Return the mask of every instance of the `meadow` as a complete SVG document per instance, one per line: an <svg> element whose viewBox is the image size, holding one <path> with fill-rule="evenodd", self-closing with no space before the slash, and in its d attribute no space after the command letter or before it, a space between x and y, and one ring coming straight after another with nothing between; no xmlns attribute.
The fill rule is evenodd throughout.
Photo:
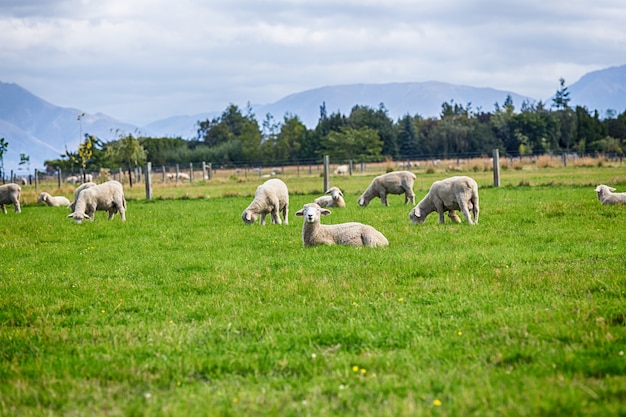
<svg viewBox="0 0 626 417"><path fill-rule="evenodd" d="M500 187L494 187L489 170L417 172L416 201L422 198L433 181L455 174L469 174L480 183L480 225L438 223L435 213L422 225L411 225L402 196L391 196L389 208L376 199L365 209L355 203L374 175L370 172L330 181L344 190L348 207L323 218L324 224L357 221L373 225L390 239L388 248L302 247L302 220L292 214L322 192L321 176L304 172L283 176L291 191L289 225L245 226L239 217L263 179L230 174L210 180L175 186L155 185L154 199L146 202L141 184L127 190L127 223L98 212L95 221L77 225L65 217L68 209L37 206L34 187L24 187L22 213L0 216L0 416L267 416L346 415L373 416L541 416L626 415L626 206L601 206L593 190L601 182L626 190L626 169L620 164L504 170Z"/></svg>

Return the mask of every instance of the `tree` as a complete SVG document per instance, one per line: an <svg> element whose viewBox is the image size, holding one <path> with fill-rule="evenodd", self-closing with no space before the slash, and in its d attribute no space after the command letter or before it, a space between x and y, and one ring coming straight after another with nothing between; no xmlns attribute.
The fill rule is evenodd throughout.
<svg viewBox="0 0 626 417"><path fill-rule="evenodd" d="M358 130L348 127L343 127L338 131L332 131L321 140L322 149L318 152L322 154L327 154L335 160L344 162L349 160L353 160L357 162L379 161L382 157L381 153L383 144L377 132L369 127L365 127Z"/></svg>
<svg viewBox="0 0 626 417"><path fill-rule="evenodd" d="M130 134L120 138L117 142L113 143L109 148L113 160L127 167L129 175L130 186L132 187L132 170L136 167L145 162L147 158L146 152L138 139L134 138L132 134Z"/></svg>
<svg viewBox="0 0 626 417"><path fill-rule="evenodd" d="M415 157L418 153L418 136L411 116L408 114L398 121L397 143L399 148L399 155L403 158L408 158Z"/></svg>
<svg viewBox="0 0 626 417"><path fill-rule="evenodd" d="M4 178L4 174L3 159L4 154L7 150L8 146L8 142L6 141L4 137L0 138L0 178Z"/></svg>
<svg viewBox="0 0 626 417"><path fill-rule="evenodd" d="M558 110L562 110L568 108L570 99L568 89L565 85L565 80L561 77L559 80L559 88L556 92L553 98L553 102L552 106Z"/></svg>

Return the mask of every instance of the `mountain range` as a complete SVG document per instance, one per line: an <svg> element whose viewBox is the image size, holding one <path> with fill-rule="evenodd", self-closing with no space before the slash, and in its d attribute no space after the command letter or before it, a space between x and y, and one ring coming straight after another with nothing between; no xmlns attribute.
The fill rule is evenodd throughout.
<svg viewBox="0 0 626 417"><path fill-rule="evenodd" d="M105 141L116 139L119 133L129 133L154 137L179 137L190 139L196 137L197 121L219 117L224 109L191 115L176 115L140 126L117 120L101 113L87 114L79 109L55 106L14 83L0 82L0 134L9 144L4 156L4 171L14 170L19 176L31 173L34 168L43 169L44 160L59 158L66 150L76 151L84 133L92 134ZM250 105L260 124L269 112L276 121L282 121L284 114L297 115L307 127L314 128L320 116L320 107L324 103L328 115L337 112L347 115L356 104L377 108L382 103L388 111L389 116L395 120L407 114L428 117L438 117L443 103L452 102L471 107L476 110L491 111L496 103L502 104L509 94L518 109L524 101L537 102L537 98L526 97L513 92L481 87L457 85L436 81L381 84L358 84L327 86L292 94L270 104ZM576 82L568 86L571 100L570 106L580 105L599 112L602 117L608 110L619 114L626 110L626 65L587 73ZM28 164L19 165L21 154L29 155L30 160ZM552 97L541 100L549 106Z"/></svg>

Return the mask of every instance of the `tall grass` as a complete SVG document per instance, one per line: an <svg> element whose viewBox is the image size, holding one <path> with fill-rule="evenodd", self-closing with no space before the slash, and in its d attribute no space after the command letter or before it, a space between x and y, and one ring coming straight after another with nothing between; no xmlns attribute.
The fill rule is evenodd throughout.
<svg viewBox="0 0 626 417"><path fill-rule="evenodd" d="M106 221L106 214L97 212L96 221L75 226L63 209L25 204L22 214L0 215L0 414L9 416L72 415L142 416L153 415L361 415L365 416L462 415L626 415L626 260L624 207L601 206L586 182L596 180L588 176L577 185L549 185L555 179L527 179L531 186L488 187L488 174L480 181L481 214L479 226L439 224L434 214L422 226L411 225L402 197L391 196L390 207L382 207L376 199L365 209L354 203L367 178L340 179L339 186L347 189L348 208L335 210L322 221L332 223L356 220L373 225L390 239L389 248L302 247L301 220L292 213L317 195L310 190L320 179L285 179L292 191L290 225L244 226L239 216L256 188L250 181L213 196L212 189L186 199L129 200L128 222ZM416 182L415 192L420 199L434 176Z"/></svg>

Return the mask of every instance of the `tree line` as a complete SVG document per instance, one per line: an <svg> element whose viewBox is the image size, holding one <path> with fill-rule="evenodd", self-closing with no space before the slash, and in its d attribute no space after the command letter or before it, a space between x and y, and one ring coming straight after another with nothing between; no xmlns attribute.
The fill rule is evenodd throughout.
<svg viewBox="0 0 626 417"><path fill-rule="evenodd" d="M610 110L604 117L582 106L569 107L569 92L562 79L549 108L544 102L523 102L518 109L509 95L502 104L495 103L492 112L472 108L471 103L464 105L452 101L443 103L439 117L425 117L407 114L397 120L391 120L383 103L377 108L356 104L347 115L336 112L328 114L325 105L321 104L319 119L315 128L308 129L297 115L286 113L280 121L268 113L260 124L249 106L244 110L233 104L229 105L219 117L197 122L197 136L192 140L177 138L155 138L120 134L118 139L105 143L88 134L76 153L67 151L60 159L44 162L50 171L61 167L66 172L81 168L94 171L101 167L130 169L149 160L154 165L205 162L220 166L319 163L326 154L335 162L374 162L386 159L407 160L488 155L494 149L499 149L501 155L512 156L570 153L589 154L606 153L622 155L626 144L626 110L620 114Z"/></svg>

